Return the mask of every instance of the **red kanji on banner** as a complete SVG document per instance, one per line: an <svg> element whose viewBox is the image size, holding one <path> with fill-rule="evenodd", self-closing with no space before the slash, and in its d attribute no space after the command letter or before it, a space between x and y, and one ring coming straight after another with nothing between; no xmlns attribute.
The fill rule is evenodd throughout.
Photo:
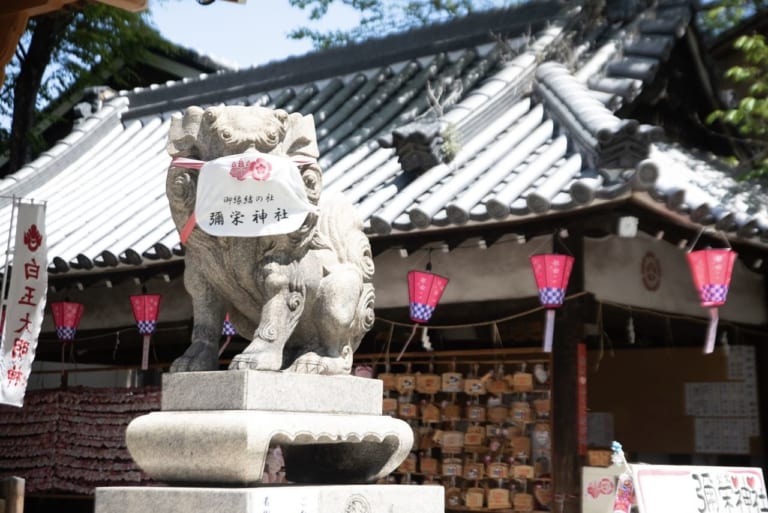
<svg viewBox="0 0 768 513"><path fill-rule="evenodd" d="M14 365L12 368L8 369L7 374L7 380L10 385L21 385L24 381L24 373L18 368Z"/></svg>
<svg viewBox="0 0 768 513"><path fill-rule="evenodd" d="M12 359L20 358L27 354L29 350L30 345L29 341L19 338L14 339L14 344L12 348Z"/></svg>
<svg viewBox="0 0 768 513"><path fill-rule="evenodd" d="M23 238L25 246L26 245L30 252L34 252L41 246L43 238L36 225L32 224L30 228L25 232Z"/></svg>

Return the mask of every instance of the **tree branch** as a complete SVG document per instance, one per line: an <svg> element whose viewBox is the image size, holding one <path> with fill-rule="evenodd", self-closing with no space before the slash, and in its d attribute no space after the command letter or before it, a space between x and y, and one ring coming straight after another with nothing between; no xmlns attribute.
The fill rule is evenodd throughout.
<svg viewBox="0 0 768 513"><path fill-rule="evenodd" d="M74 12L64 10L37 17L29 46L24 59L20 64L20 70L14 86L13 115L9 143L10 149L7 174L13 173L22 167L29 159L31 155L32 131L35 121L37 96L40 90L44 73L67 27L74 19Z"/></svg>

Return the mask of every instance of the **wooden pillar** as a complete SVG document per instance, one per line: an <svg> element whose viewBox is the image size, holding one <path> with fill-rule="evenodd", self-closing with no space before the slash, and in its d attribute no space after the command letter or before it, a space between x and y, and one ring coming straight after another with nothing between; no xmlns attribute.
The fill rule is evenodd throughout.
<svg viewBox="0 0 768 513"><path fill-rule="evenodd" d="M553 454L552 458L554 489L554 513L574 513L579 511L581 489L580 478L582 458L579 454L578 433L579 412L578 407L577 345L580 341L581 326L579 300L574 300L563 306L560 312L560 319L556 322L554 347L552 356L553 402L552 410L553 422Z"/></svg>
<svg viewBox="0 0 768 513"><path fill-rule="evenodd" d="M752 461L752 465L766 467L768 464L768 408L764 399L758 402L759 436L757 440L753 439L753 443L757 443L756 452L752 454L758 457ZM755 349L755 365L756 369L764 369L768 368L768 352L761 335L755 335L750 337L749 342L753 344ZM758 371L756 378L757 395L758 399L768 397L768 373ZM764 266L762 274L763 280L763 300L768 303L768 267Z"/></svg>
<svg viewBox="0 0 768 513"><path fill-rule="evenodd" d="M557 312L552 355L552 423L553 513L577 513L580 509L581 497L581 474L582 458L579 454L578 425L579 418L578 405L578 393L579 389L577 364L578 344L583 341L582 305L581 297L566 302ZM583 245L581 235L571 234L568 238L556 243L554 249L559 252L572 254L575 258L574 266L569 283L567 296L583 291ZM564 244L569 251L564 251L558 244Z"/></svg>
<svg viewBox="0 0 768 513"><path fill-rule="evenodd" d="M24 505L25 481L23 478L17 477L9 477L0 480L0 496L4 501L4 513L23 513Z"/></svg>

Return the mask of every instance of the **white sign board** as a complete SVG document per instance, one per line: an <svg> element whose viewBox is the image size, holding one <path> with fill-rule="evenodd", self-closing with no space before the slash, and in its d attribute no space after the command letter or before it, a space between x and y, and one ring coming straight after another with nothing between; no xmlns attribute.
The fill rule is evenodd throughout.
<svg viewBox="0 0 768 513"><path fill-rule="evenodd" d="M641 513L768 513L768 503L763 475L761 468L740 467L666 466L660 465L631 465L634 474L637 503Z"/></svg>

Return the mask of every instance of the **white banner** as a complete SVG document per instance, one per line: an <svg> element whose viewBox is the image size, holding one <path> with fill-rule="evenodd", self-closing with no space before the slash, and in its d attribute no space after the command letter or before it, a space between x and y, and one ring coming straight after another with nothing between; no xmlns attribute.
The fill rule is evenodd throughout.
<svg viewBox="0 0 768 513"><path fill-rule="evenodd" d="M299 229L309 212L314 211L316 207L309 202L299 169L289 158L254 152L223 157L206 163L201 167L197 187L195 214L198 226L204 231L215 236L254 237L289 233Z"/></svg>
<svg viewBox="0 0 768 513"><path fill-rule="evenodd" d="M634 474L636 495L640 513L762 513L768 510L768 500L761 467L715 467L652 465L631 465Z"/></svg>
<svg viewBox="0 0 768 513"><path fill-rule="evenodd" d="M2 342L0 344L0 403L21 407L22 405L43 319L47 290L47 257L45 227L45 206L40 204L26 204L20 203L17 208L17 218L15 242L9 291L5 312L5 319Z"/></svg>

